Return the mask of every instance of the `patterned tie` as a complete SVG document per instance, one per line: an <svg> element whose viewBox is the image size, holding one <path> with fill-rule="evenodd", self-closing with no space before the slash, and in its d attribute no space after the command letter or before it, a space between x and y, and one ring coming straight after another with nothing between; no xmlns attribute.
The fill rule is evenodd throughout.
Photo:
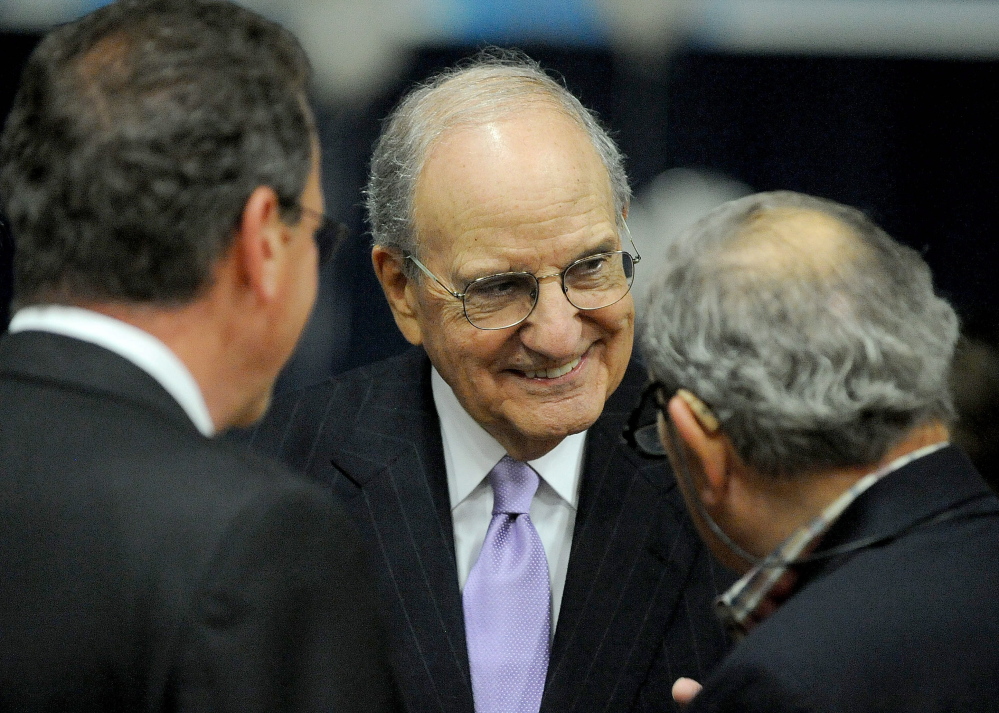
<svg viewBox="0 0 999 713"><path fill-rule="evenodd" d="M547 560L541 540L528 514L531 501L539 483L538 475L526 464L504 456L488 475L494 495L493 515L480 554L467 579L463 595L466 635L476 713L538 713L548 667L551 624L551 597Z"/></svg>

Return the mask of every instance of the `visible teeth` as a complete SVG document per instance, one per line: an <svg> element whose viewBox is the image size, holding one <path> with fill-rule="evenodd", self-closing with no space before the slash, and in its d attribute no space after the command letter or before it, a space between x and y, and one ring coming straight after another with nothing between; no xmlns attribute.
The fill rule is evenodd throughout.
<svg viewBox="0 0 999 713"><path fill-rule="evenodd" d="M534 371L526 371L525 374L528 378L544 378L553 379L568 373L580 363L580 358L577 358L572 361L560 367Z"/></svg>

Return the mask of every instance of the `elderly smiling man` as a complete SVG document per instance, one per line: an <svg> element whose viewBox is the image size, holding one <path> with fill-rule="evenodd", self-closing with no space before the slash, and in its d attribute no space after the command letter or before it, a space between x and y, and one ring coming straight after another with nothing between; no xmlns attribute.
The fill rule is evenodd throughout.
<svg viewBox="0 0 999 713"><path fill-rule="evenodd" d="M418 348L279 401L254 443L335 488L361 532L380 577L381 601L390 630L393 665L409 711L662 711L674 677L706 670L722 653L726 639L709 606L715 592L713 571L664 462L644 460L619 438L624 421L644 382L643 370L630 365L635 317L629 290L639 258L623 223L630 195L619 151L573 95L524 57L483 57L412 92L389 118L374 155L367 199L374 236L373 264L401 332Z"/></svg>
<svg viewBox="0 0 999 713"><path fill-rule="evenodd" d="M947 442L952 409L947 380L958 324L952 308L934 293L929 270L916 252L895 242L860 212L829 201L786 192L750 196L720 207L672 245L651 292L642 344L654 381L647 393L655 396L662 413L658 431L636 430L636 441L658 453L660 436L703 536L718 557L745 575L717 602L721 616L743 640L707 681L689 709L716 713L996 711L999 679L994 647L999 636L999 503L965 456Z"/></svg>

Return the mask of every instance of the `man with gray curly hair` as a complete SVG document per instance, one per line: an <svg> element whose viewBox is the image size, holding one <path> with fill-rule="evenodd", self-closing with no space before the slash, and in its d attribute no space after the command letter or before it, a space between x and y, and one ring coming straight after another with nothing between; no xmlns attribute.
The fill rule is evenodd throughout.
<svg viewBox="0 0 999 713"><path fill-rule="evenodd" d="M639 258L624 224L630 195L620 152L592 115L565 88L522 54L493 52L440 75L410 93L388 119L375 149L367 194L373 237L372 262L401 333L414 345L413 350L278 400L253 443L335 488L368 545L379 581L395 671L409 712L476 713L663 710L672 680L683 671L708 671L728 642L709 605L716 593L714 565L686 515L672 475L663 462L645 460L621 439L622 424L644 381L644 370L632 360L634 312L630 289Z"/></svg>
<svg viewBox="0 0 999 713"><path fill-rule="evenodd" d="M954 310L934 292L929 269L915 250L898 244L859 211L823 199L787 192L752 195L720 206L668 246L664 269L651 288L641 340L652 382L647 391L660 409L658 424L634 431L634 439L648 451L668 454L700 533L719 560L743 575L717 602L719 615L741 642L698 692L694 681L678 681L673 694L693 711L893 711L994 710L999 681L993 650L999 633L999 570L990 565L999 558L999 504L965 456L946 441L953 412L947 378L958 329Z"/></svg>

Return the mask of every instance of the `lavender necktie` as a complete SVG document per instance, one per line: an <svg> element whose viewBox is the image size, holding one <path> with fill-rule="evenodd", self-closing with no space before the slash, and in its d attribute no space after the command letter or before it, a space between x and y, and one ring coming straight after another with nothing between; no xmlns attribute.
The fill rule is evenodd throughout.
<svg viewBox="0 0 999 713"><path fill-rule="evenodd" d="M543 545L529 515L530 504L539 483L538 475L526 464L504 456L488 475L494 494L493 515L480 554L467 579L463 594L463 609L476 713L538 713L548 666L551 623L550 585L547 561Z"/></svg>

